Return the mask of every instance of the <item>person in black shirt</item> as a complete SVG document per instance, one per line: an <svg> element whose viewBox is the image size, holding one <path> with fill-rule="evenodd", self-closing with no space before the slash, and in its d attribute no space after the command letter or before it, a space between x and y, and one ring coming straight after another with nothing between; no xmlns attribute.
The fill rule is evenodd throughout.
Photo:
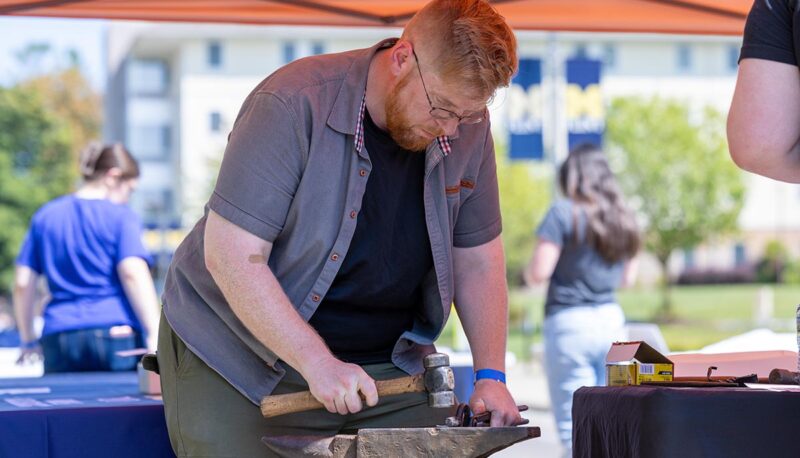
<svg viewBox="0 0 800 458"><path fill-rule="evenodd" d="M731 157L741 169L779 180L800 183L800 74L798 67L800 52L800 26L794 26L800 19L799 2L795 0L755 0L746 22L737 83L728 118L727 132Z"/></svg>

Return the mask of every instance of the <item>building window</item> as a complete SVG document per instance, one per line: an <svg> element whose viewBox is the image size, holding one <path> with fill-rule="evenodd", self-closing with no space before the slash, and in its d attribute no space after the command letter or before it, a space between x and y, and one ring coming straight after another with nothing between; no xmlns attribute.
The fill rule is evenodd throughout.
<svg viewBox="0 0 800 458"><path fill-rule="evenodd" d="M316 41L311 43L311 51L312 55L317 55L326 53L325 52L325 47L323 42L320 42Z"/></svg>
<svg viewBox="0 0 800 458"><path fill-rule="evenodd" d="M222 65L222 48L220 42L213 41L208 44L207 49L207 55L208 63L209 67L214 68L220 68Z"/></svg>
<svg viewBox="0 0 800 458"><path fill-rule="evenodd" d="M686 44L680 44L677 48L677 67L678 71L683 72L687 72L691 71L692 65L692 49L690 45Z"/></svg>
<svg viewBox="0 0 800 458"><path fill-rule="evenodd" d="M579 44L575 46L574 57L577 59L586 59L588 55L587 46L584 44Z"/></svg>
<svg viewBox="0 0 800 458"><path fill-rule="evenodd" d="M222 121L220 112L211 112L210 115L210 128L211 132L218 133L221 131L221 127Z"/></svg>
<svg viewBox="0 0 800 458"><path fill-rule="evenodd" d="M172 141L171 134L171 127L167 125L142 125L131 128L129 139L131 153L137 158L147 160L166 160L168 159Z"/></svg>
<svg viewBox="0 0 800 458"><path fill-rule="evenodd" d="M734 247L734 260L735 266L743 266L746 262L746 253L745 246L741 243L737 243Z"/></svg>
<svg viewBox="0 0 800 458"><path fill-rule="evenodd" d="M693 249L686 249L688 250L684 250L684 268L686 269L690 269L694 267L695 267L695 253Z"/></svg>
<svg viewBox="0 0 800 458"><path fill-rule="evenodd" d="M727 50L728 58L728 67L730 71L734 72L734 73L738 71L738 63L740 52L739 46L733 45L729 45Z"/></svg>
<svg viewBox="0 0 800 458"><path fill-rule="evenodd" d="M292 62L296 57L296 47L294 42L284 42L282 50L283 58L283 62L286 63Z"/></svg>
<svg viewBox="0 0 800 458"><path fill-rule="evenodd" d="M160 131L161 129L161 141L164 154L168 154L171 149L172 145L172 132L171 127L167 125L162 125Z"/></svg>
<svg viewBox="0 0 800 458"><path fill-rule="evenodd" d="M175 203L174 194L171 189L161 188L139 188L132 198L132 206L142 215L143 225L149 230L166 229L173 225L173 221L175 218Z"/></svg>
<svg viewBox="0 0 800 458"><path fill-rule="evenodd" d="M616 47L612 44L606 44L603 49L603 61L604 67L610 69L615 67L617 62L617 51Z"/></svg>
<svg viewBox="0 0 800 458"><path fill-rule="evenodd" d="M157 59L144 59L132 61L129 74L129 91L132 95L141 96L162 96L166 95L168 86L168 68L165 61Z"/></svg>

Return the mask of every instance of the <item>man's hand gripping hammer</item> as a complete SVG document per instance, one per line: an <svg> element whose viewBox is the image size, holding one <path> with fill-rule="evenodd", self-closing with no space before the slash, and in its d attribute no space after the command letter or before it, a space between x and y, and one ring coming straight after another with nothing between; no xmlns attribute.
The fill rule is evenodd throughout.
<svg viewBox="0 0 800 458"><path fill-rule="evenodd" d="M423 361L424 372L421 374L393 379L376 381L376 386L379 397L416 392L428 392L428 406L443 408L455 405L454 384L454 375L447 355L439 353L433 353L426 356ZM323 404L318 401L309 391L278 395L266 396L261 400L261 411L263 416L267 418L293 413L324 408Z"/></svg>

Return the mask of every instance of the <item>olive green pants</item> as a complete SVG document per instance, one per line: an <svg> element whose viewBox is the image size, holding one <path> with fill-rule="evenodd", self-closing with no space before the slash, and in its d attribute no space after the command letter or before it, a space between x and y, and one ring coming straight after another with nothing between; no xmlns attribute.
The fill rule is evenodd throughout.
<svg viewBox="0 0 800 458"><path fill-rule="evenodd" d="M176 336L162 314L158 346L158 358L165 413L171 445L178 457L235 457L240 458L277 456L260 439L265 436L307 436L330 437L342 431L351 431L363 428L402 427L422 427L443 424L445 417L453 414L452 409L434 409L427 406L427 394L415 393L381 398L377 406L365 408L356 414L342 415L330 413L325 409L286 415L269 419L263 418L259 409L187 348L185 344ZM298 372L283 363L287 374L272 394L281 394L307 390L308 386ZM376 380L395 378L407 375L391 363L363 366L364 370Z"/></svg>

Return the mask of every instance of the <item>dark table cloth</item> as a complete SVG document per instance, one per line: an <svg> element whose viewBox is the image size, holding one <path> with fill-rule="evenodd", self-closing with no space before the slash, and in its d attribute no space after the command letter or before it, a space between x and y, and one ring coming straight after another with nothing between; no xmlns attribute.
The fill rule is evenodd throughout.
<svg viewBox="0 0 800 458"><path fill-rule="evenodd" d="M163 411L163 405L159 399L139 394L136 372L121 373L78 373L51 375L39 378L11 379L0 379L0 458L91 458L95 457L132 458L147 458L174 457L169 443Z"/></svg>
<svg viewBox="0 0 800 458"><path fill-rule="evenodd" d="M630 387L584 387L575 392L573 404L573 457L653 457L744 457L761 458L800 457L800 392L774 392L744 388L674 388L634 386Z"/></svg>

